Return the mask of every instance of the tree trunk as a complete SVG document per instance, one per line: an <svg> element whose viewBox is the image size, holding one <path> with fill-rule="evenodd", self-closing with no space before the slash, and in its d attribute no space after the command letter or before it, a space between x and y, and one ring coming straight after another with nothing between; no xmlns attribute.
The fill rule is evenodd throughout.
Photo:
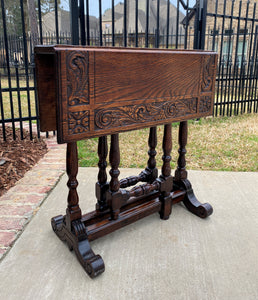
<svg viewBox="0 0 258 300"><path fill-rule="evenodd" d="M24 0L27 1L28 13L30 28L31 38L32 46L32 50L37 43L38 35L38 29L37 18L35 5L35 1L33 0Z"/></svg>

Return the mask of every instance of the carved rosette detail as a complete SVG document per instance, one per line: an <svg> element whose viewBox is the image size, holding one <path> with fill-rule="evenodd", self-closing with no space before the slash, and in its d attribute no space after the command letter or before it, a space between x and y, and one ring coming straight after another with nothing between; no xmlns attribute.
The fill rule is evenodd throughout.
<svg viewBox="0 0 258 300"><path fill-rule="evenodd" d="M202 92L207 92L212 91L213 84L213 80L215 64L215 57L212 55L208 55L203 58L203 72L202 77L201 88Z"/></svg>
<svg viewBox="0 0 258 300"><path fill-rule="evenodd" d="M88 68L89 61L88 52L71 51L67 56L66 62L67 66L67 86L68 106L75 106L89 103L89 77L88 73L89 67Z"/></svg>
<svg viewBox="0 0 258 300"><path fill-rule="evenodd" d="M95 111L95 129L101 129L127 125L138 123L143 123L149 121L165 120L167 119L185 115L193 114L197 112L197 98L193 98L191 99L187 99L177 100L162 102L158 102L136 105L125 106L121 107L116 107L105 109Z"/></svg>
<svg viewBox="0 0 258 300"><path fill-rule="evenodd" d="M82 111L78 112L69 112L69 122L68 120L69 128L69 134L78 134L80 133L89 131L89 111Z"/></svg>
<svg viewBox="0 0 258 300"><path fill-rule="evenodd" d="M200 101L199 112L202 113L210 112L212 108L212 99L210 95L208 96L202 96L200 99Z"/></svg>

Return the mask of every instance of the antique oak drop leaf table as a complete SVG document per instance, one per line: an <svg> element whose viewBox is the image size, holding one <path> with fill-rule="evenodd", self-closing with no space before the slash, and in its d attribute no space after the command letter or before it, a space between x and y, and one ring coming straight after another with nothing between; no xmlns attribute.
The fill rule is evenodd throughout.
<svg viewBox="0 0 258 300"><path fill-rule="evenodd" d="M100 255L95 255L89 242L105 235L155 212L159 212L161 219L168 220L173 204L182 201L189 211L202 218L212 215L212 207L208 203L202 204L197 200L187 176L185 156L187 139L187 120L212 115L217 54L212 52L176 50L63 46L57 46L39 46L35 48L36 73L40 116L40 128L42 132L56 130L58 143L67 143L68 204L65 216L60 215L52 219L52 227L59 238L67 243L70 249L75 251L78 259L89 276L93 278L104 271L104 263ZM95 211L82 215L77 190L78 182L76 178L78 170L77 140L99 137L98 149L99 163L98 179L95 187L97 202ZM150 127L148 144L149 148L147 166L138 176L132 176L119 180L119 164L120 160L119 143L119 132ZM179 133L179 152L178 165L173 177L170 166L172 144L171 131L171 122L180 122ZM156 157L157 136L156 125L164 125L162 166L160 176L156 167ZM108 152L107 135L111 135L111 143L109 153L111 179L108 183L106 170Z"/></svg>

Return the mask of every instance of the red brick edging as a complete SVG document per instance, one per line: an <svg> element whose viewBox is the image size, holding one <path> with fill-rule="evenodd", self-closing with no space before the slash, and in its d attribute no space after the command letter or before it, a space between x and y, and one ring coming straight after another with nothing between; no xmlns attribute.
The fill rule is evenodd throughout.
<svg viewBox="0 0 258 300"><path fill-rule="evenodd" d="M65 145L58 145L56 142L56 136L45 140L48 148L48 152L44 156L31 170L27 172L23 178L17 182L15 186L8 190L0 199L0 260L4 256L22 232L25 226L30 220L49 193L55 186L64 172L65 170L65 156L66 149Z"/></svg>

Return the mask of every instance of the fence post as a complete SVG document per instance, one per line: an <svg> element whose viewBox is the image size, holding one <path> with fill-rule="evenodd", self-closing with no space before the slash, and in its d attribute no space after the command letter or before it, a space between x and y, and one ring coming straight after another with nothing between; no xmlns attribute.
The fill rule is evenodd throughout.
<svg viewBox="0 0 258 300"><path fill-rule="evenodd" d="M81 45L86 45L86 39L85 22L85 12L84 14L85 9L84 4L84 0L80 0L79 9L80 26L81 38Z"/></svg>
<svg viewBox="0 0 258 300"><path fill-rule="evenodd" d="M207 8L207 0L197 0L196 3L195 9L196 9L195 17L195 21L194 40L194 49L204 49L205 47L205 34L206 28Z"/></svg>
<svg viewBox="0 0 258 300"><path fill-rule="evenodd" d="M200 49L204 50L205 46L205 32L206 28L207 8L207 0L197 0L196 3L195 23L194 40L194 49Z"/></svg>
<svg viewBox="0 0 258 300"><path fill-rule="evenodd" d="M78 45L79 43L79 13L78 0L70 0L70 12L71 26L72 44L74 45Z"/></svg>

